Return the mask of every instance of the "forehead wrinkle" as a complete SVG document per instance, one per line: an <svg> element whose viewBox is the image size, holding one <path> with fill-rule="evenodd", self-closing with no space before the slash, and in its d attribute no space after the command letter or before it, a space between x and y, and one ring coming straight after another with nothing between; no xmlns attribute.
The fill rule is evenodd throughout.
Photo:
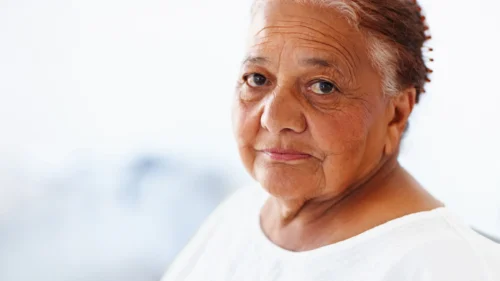
<svg viewBox="0 0 500 281"><path fill-rule="evenodd" d="M320 23L325 26L333 32L339 36L342 37L343 40L347 41L351 42L350 41L349 37L338 31L327 23L323 21L318 18L309 18L312 20ZM349 50L342 45L340 44L342 48L346 51L351 58L354 63L359 63L362 61L361 60L357 52L354 52L354 57L353 54ZM358 33L359 35L359 31L357 31L357 29L354 29L355 33ZM352 28L353 27L349 24L350 27Z"/></svg>
<svg viewBox="0 0 500 281"><path fill-rule="evenodd" d="M299 32L274 32L276 33L268 34L264 39L268 39L268 42L260 42L259 44L255 44L252 46L257 46L261 44L266 43L273 41L270 37L274 34L283 35L295 35L294 38L300 40L307 41L312 44L301 44L304 46L308 46L312 48L317 47L313 44L319 44L331 48L330 50L327 50L327 52L331 52L333 50L342 57L347 63L348 68L355 68L357 67L356 61L354 60L352 55L350 51L340 43L335 45L334 45L321 41L310 38L303 38L306 37L312 37L312 36ZM351 69L349 71L353 74ZM288 40L285 42L289 42Z"/></svg>
<svg viewBox="0 0 500 281"><path fill-rule="evenodd" d="M317 29L307 26L308 23L305 21L282 20L281 21L285 23L299 23L300 28L301 27L306 28L320 34L325 37L333 39L333 40L338 42L339 40L330 34L331 31L332 32L336 34L336 35L342 38L342 40L349 41L349 37L340 32L332 26L324 21L320 20L321 19L311 17L299 16L296 15L293 17L298 18L303 18L305 19L314 21L321 24L322 25L327 27L327 28L330 32L324 32L321 31ZM355 55L357 59L357 62L347 48L344 48L344 46L342 46L349 55L354 63L359 62L360 60L359 56ZM343 20L343 18L339 17L335 19ZM351 25L348 26L351 27Z"/></svg>
<svg viewBox="0 0 500 281"><path fill-rule="evenodd" d="M310 49L320 49L316 44L319 44L328 48L326 50L322 49L329 53L333 53L337 55L346 62L345 64L348 72L351 77L353 77L355 71L353 70L357 67L356 66L355 64L351 63L350 57L346 56L342 50L336 46L330 45L330 44L319 41L307 39L301 39L307 42L300 44L303 47ZM345 72L341 74L345 75Z"/></svg>
<svg viewBox="0 0 500 281"><path fill-rule="evenodd" d="M295 24L293 25L274 25L265 27L259 31L256 35L258 35L258 34L266 29L291 29L299 27L307 29L313 32L313 33L317 33L324 37L332 39L335 41L339 41L338 39L331 35L327 33L322 32L317 29L316 29L306 25L308 24L300 21L281 20L281 22ZM348 38L341 33L332 28L331 28L340 38L341 36L343 40L348 41ZM272 34L278 33L282 32L278 30L270 33ZM295 32L297 33L301 33L306 34L312 37L313 35L307 33L299 32Z"/></svg>
<svg viewBox="0 0 500 281"><path fill-rule="evenodd" d="M262 47L261 46L264 48L266 47L264 46L270 44L272 40L268 40L270 41L267 41L255 43L249 47L250 49L258 47Z"/></svg>
<svg viewBox="0 0 500 281"><path fill-rule="evenodd" d="M343 49L338 53L341 53L349 63L356 67L361 61L358 55L354 51L354 56L349 50L349 49L342 44L340 44L338 38L326 33L320 31L314 28L304 25L302 21L280 20L284 23L300 24L291 26L285 25L275 25L267 26L261 29L255 36L267 29L278 29L277 31L271 31L265 36L268 37L276 34L281 35L297 35L300 37L314 37L313 35L308 33L302 32L285 32L278 30L281 29L292 29L298 27L304 28L318 34L322 35L323 37L331 39L337 43L340 47L335 47L330 44L316 40L314 42L328 45L336 49ZM350 41L349 39L340 32L339 32L332 27L319 20L315 20L327 26L334 32L345 41ZM312 39L309 40L313 41Z"/></svg>
<svg viewBox="0 0 500 281"><path fill-rule="evenodd" d="M299 46L303 46L307 48L316 49L321 49L328 53L332 53L344 61L345 68L346 72L337 68L342 76L349 75L347 80L351 80L355 78L354 73L354 69L358 67L359 57L356 53L353 55L347 47L338 41L344 40L350 42L350 40L343 34L324 22L313 18L303 17L304 19L313 20L320 24L327 27L330 33L325 33L325 31L307 25L312 25L300 20L281 20L261 28L255 33L254 38L258 43L253 44L252 48L262 47L264 45L272 45L273 48L281 49L278 58L278 68L283 60L283 52L287 43L292 43L288 40L284 40L283 36L287 35L299 40L307 42L300 42ZM302 28L310 32L289 31L296 28ZM333 42L329 44L323 40L314 38L320 36ZM277 40L275 36L282 37ZM320 45L327 48L320 48ZM331 35L332 31L335 35Z"/></svg>
<svg viewBox="0 0 500 281"><path fill-rule="evenodd" d="M337 41L338 40L329 34L331 33L321 31L318 29L309 26L307 25L312 25L306 22L308 21L302 21L296 20L298 21L290 20L281 20L282 22L287 23L298 24L298 26L306 28L311 30L324 36L325 37L329 37ZM315 21L320 23L325 26L331 31L341 37L345 40L348 40L348 37L329 25L318 19L306 17L296 16L294 17L301 18L302 18Z"/></svg>
<svg viewBox="0 0 500 281"><path fill-rule="evenodd" d="M323 47L323 48L317 44L311 44L311 42L299 42L296 47L315 51L319 51L327 53L328 60L334 62L334 68L338 71L340 75L353 79L355 71L353 66L349 62L347 58L339 49L327 44L322 44L322 42L312 42L315 43L320 43ZM281 48L278 62L278 66L281 63L282 57L287 44L291 44L291 41L286 41ZM273 61L269 57L265 57L266 61L262 60L258 60L259 64L267 63L268 64ZM252 49L253 48L264 45L264 43L252 45ZM345 62L338 61L335 57L338 57ZM247 62L250 56L243 62ZM341 66L344 65L347 72L343 70L345 68ZM319 55L319 57L324 57L324 55ZM261 56L256 56L254 57L258 58ZM310 40L303 40L306 41L312 41Z"/></svg>

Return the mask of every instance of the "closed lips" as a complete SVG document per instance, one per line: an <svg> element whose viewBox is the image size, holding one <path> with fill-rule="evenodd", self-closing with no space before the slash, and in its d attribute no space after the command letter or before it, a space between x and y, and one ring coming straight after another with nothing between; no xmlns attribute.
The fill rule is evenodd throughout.
<svg viewBox="0 0 500 281"><path fill-rule="evenodd" d="M304 159L309 158L312 156L309 154L298 151L284 149L274 148L272 149L267 149L261 150L261 151L272 159L275 160L288 161Z"/></svg>

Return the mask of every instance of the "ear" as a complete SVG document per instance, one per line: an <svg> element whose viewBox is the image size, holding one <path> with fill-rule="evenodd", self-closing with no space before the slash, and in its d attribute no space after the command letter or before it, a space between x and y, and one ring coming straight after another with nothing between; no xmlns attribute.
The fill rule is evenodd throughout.
<svg viewBox="0 0 500 281"><path fill-rule="evenodd" d="M413 109L416 102L416 89L413 87L407 89L395 96L389 98L387 113L388 113L387 118L388 122L386 140L384 151L386 155L390 155L394 153L398 150L403 135L407 126L409 117Z"/></svg>

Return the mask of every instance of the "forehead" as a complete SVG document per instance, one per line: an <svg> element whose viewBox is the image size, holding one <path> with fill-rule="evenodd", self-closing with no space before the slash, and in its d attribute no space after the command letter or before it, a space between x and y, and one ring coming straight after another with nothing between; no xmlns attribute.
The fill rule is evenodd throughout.
<svg viewBox="0 0 500 281"><path fill-rule="evenodd" d="M360 31L353 27L341 13L332 8L325 8L312 5L300 4L289 1L259 1L255 8L249 35L249 53L265 53L274 60L273 56L284 55L295 57L314 55L327 57L337 61L345 67L354 68L367 58L364 36Z"/></svg>

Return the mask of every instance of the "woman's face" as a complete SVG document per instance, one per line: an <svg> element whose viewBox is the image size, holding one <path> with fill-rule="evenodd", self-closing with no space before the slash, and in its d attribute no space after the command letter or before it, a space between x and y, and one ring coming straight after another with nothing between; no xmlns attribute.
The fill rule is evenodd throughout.
<svg viewBox="0 0 500 281"><path fill-rule="evenodd" d="M379 165L383 157L388 125L388 99L383 96L381 77L372 66L368 57L367 48L363 35L352 27L339 13L332 9L324 9L279 1L268 1L257 9L252 22L247 57L243 64L235 99L233 118L235 133L242 161L251 175L274 196L287 200L306 200L323 196L335 196L360 183Z"/></svg>

